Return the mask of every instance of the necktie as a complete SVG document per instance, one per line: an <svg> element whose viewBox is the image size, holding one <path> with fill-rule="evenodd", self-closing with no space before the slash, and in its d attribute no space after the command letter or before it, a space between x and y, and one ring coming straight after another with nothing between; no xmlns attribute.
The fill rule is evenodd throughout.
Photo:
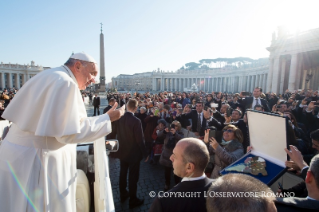
<svg viewBox="0 0 319 212"><path fill-rule="evenodd" d="M197 132L199 133L201 129L201 121L200 114L198 114L197 128Z"/></svg>
<svg viewBox="0 0 319 212"><path fill-rule="evenodd" d="M256 99L256 105L259 105L258 100L256 97L255 101Z"/></svg>

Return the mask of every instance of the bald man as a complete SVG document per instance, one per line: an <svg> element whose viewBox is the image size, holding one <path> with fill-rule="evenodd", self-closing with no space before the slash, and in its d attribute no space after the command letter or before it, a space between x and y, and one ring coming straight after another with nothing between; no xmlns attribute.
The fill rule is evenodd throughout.
<svg viewBox="0 0 319 212"><path fill-rule="evenodd" d="M213 181L205 176L204 171L209 160L209 154L206 146L203 141L195 138L184 138L177 143L170 158L173 164L174 174L182 178L181 182L173 188L167 192L167 194L171 193L177 195L172 195L167 198L164 192L159 192L149 211L160 211L171 212L181 211L185 212L190 211L206 211L206 204L205 193L208 189Z"/></svg>

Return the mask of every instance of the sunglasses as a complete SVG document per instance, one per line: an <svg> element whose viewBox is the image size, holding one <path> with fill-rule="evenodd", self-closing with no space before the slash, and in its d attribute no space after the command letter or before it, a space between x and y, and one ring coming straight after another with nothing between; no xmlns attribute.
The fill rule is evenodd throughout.
<svg viewBox="0 0 319 212"><path fill-rule="evenodd" d="M227 132L230 133L234 132L234 131L230 129L225 129L227 130L223 130L223 132Z"/></svg>

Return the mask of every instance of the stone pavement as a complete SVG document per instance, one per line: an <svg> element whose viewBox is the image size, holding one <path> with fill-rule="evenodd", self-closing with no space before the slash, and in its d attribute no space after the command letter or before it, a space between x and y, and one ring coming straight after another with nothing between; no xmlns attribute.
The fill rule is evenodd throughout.
<svg viewBox="0 0 319 212"><path fill-rule="evenodd" d="M156 191L156 195L159 191L163 191L165 183L164 172L164 168L160 165L152 165L148 162L141 161L140 170L140 175L137 190L137 194L138 198L144 198L144 204L139 207L133 209L129 209L129 198L122 204L120 200L119 187L119 183L120 163L118 159L112 158L110 156L110 177L112 186L114 203L116 212L129 211L137 212L141 212L148 211L154 199L150 197L149 193L152 191ZM101 102L100 110L100 114L102 114L104 108L108 105L107 103L106 96L99 95ZM86 108L88 116L92 116L94 112L92 105L86 105ZM172 174L171 185L174 181Z"/></svg>
<svg viewBox="0 0 319 212"><path fill-rule="evenodd" d="M147 162L141 161L140 170L140 175L138 184L137 193L138 198L144 198L144 204L139 207L129 210L129 198L123 203L120 202L119 186L119 182L120 164L118 159L110 158L110 175L113 192L114 202L116 211L132 211L141 212L148 211L154 199L150 197L149 193L154 190L157 194L159 191L163 191L165 183L164 176L164 168L160 165L152 165ZM173 178L170 182L174 182Z"/></svg>

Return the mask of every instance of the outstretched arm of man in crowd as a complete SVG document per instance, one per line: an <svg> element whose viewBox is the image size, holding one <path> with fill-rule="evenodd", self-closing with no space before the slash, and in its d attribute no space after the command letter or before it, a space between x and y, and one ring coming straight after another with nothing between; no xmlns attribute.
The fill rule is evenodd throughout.
<svg viewBox="0 0 319 212"><path fill-rule="evenodd" d="M69 144L72 143L76 143L91 142L97 139L105 136L111 132L112 131L111 122L118 120L124 114L125 110L125 106L124 104L121 108L117 109L116 108L118 104L116 102L111 109L105 114L99 116L91 117L87 117L82 120L80 126L80 133L60 137L56 137L57 140L61 143Z"/></svg>
<svg viewBox="0 0 319 212"><path fill-rule="evenodd" d="M290 149L289 151L286 147L285 150L288 155L289 155L290 159L290 161L286 161L286 166L290 168L296 169L298 166L298 168L301 172L301 176L304 180L306 177L307 171L309 167L307 163L303 160L303 157L301 153L295 146L291 145L290 144Z"/></svg>

